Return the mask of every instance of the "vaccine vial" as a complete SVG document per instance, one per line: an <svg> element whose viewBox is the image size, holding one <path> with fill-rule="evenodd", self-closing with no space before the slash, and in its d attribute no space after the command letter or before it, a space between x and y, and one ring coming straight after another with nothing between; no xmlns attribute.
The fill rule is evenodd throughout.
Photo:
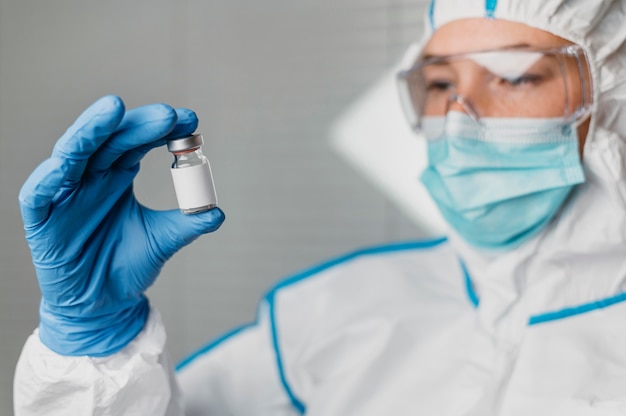
<svg viewBox="0 0 626 416"><path fill-rule="evenodd" d="M174 155L174 160L171 166L171 172L179 208L185 214L193 214L209 210L218 205L209 161L202 152L203 138L201 134L194 134L187 137L167 141L167 148Z"/></svg>

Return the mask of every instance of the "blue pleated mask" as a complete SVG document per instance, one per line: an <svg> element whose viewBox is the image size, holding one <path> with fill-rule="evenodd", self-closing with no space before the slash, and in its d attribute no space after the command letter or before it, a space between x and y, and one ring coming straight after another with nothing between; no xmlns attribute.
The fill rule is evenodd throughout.
<svg viewBox="0 0 626 416"><path fill-rule="evenodd" d="M558 211L574 186L585 181L579 154L576 126L564 123L563 119L511 118L487 118L478 123L464 113L451 111L444 117L425 117L421 126L428 141L428 165L420 179L438 206L444 218L464 240L477 247L492 249L510 249L518 246L536 234L546 226Z"/></svg>

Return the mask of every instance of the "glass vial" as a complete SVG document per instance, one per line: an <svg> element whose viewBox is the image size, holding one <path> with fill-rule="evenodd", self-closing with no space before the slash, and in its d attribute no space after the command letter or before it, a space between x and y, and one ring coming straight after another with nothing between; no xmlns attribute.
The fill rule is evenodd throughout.
<svg viewBox="0 0 626 416"><path fill-rule="evenodd" d="M174 160L171 166L171 172L177 199L179 207L184 214L193 214L209 210L218 205L209 161L202 152L201 147L203 143L203 138L201 134L194 134L187 137L167 141L167 148L174 155Z"/></svg>

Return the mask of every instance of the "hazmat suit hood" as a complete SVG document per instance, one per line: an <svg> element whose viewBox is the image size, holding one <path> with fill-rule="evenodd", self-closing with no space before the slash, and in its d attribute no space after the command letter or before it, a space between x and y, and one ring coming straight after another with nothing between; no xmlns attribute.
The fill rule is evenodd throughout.
<svg viewBox="0 0 626 416"><path fill-rule="evenodd" d="M426 35L408 51L405 58L407 64L414 62L433 33L440 27L454 20L468 18L502 19L525 24L551 33L581 46L589 59L593 90L593 101L590 127L583 151L583 164L587 181L577 187L553 220L540 234L517 249L499 253L481 251L468 245L451 230L451 240L465 263L471 279L473 290L480 303L479 317L486 331L495 331L499 339L511 338L512 344L521 336L530 316L536 314L574 312L596 305L620 301L626 294L626 26L626 0L433 0L426 14ZM508 325L497 325L506 315ZM510 325L511 317L520 325Z"/></svg>
<svg viewBox="0 0 626 416"><path fill-rule="evenodd" d="M413 53L418 54L437 28L457 19L480 17L513 21L546 31L579 45L584 49L590 61L594 91L594 102L592 122L588 142L592 142L594 137L594 124L599 128L619 135L624 141L626 133L626 121L622 116L626 108L626 78L624 74L626 67L626 2L622 0L603 0L593 1L571 0L527 0L523 1L507 0L432 0L425 18L426 34Z"/></svg>

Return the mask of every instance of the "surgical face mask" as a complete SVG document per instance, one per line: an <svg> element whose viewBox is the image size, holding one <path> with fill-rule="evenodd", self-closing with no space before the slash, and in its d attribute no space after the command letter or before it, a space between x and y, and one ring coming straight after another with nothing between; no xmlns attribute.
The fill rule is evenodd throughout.
<svg viewBox="0 0 626 416"><path fill-rule="evenodd" d="M573 124L564 122L562 118L482 118L480 122L461 112L450 111L445 117L423 117L422 130L427 139L429 163L422 175L421 180L438 206L445 219L464 240L477 247L492 249L512 249L527 240L544 228L555 215L574 186L585 181L579 155L577 132Z"/></svg>

